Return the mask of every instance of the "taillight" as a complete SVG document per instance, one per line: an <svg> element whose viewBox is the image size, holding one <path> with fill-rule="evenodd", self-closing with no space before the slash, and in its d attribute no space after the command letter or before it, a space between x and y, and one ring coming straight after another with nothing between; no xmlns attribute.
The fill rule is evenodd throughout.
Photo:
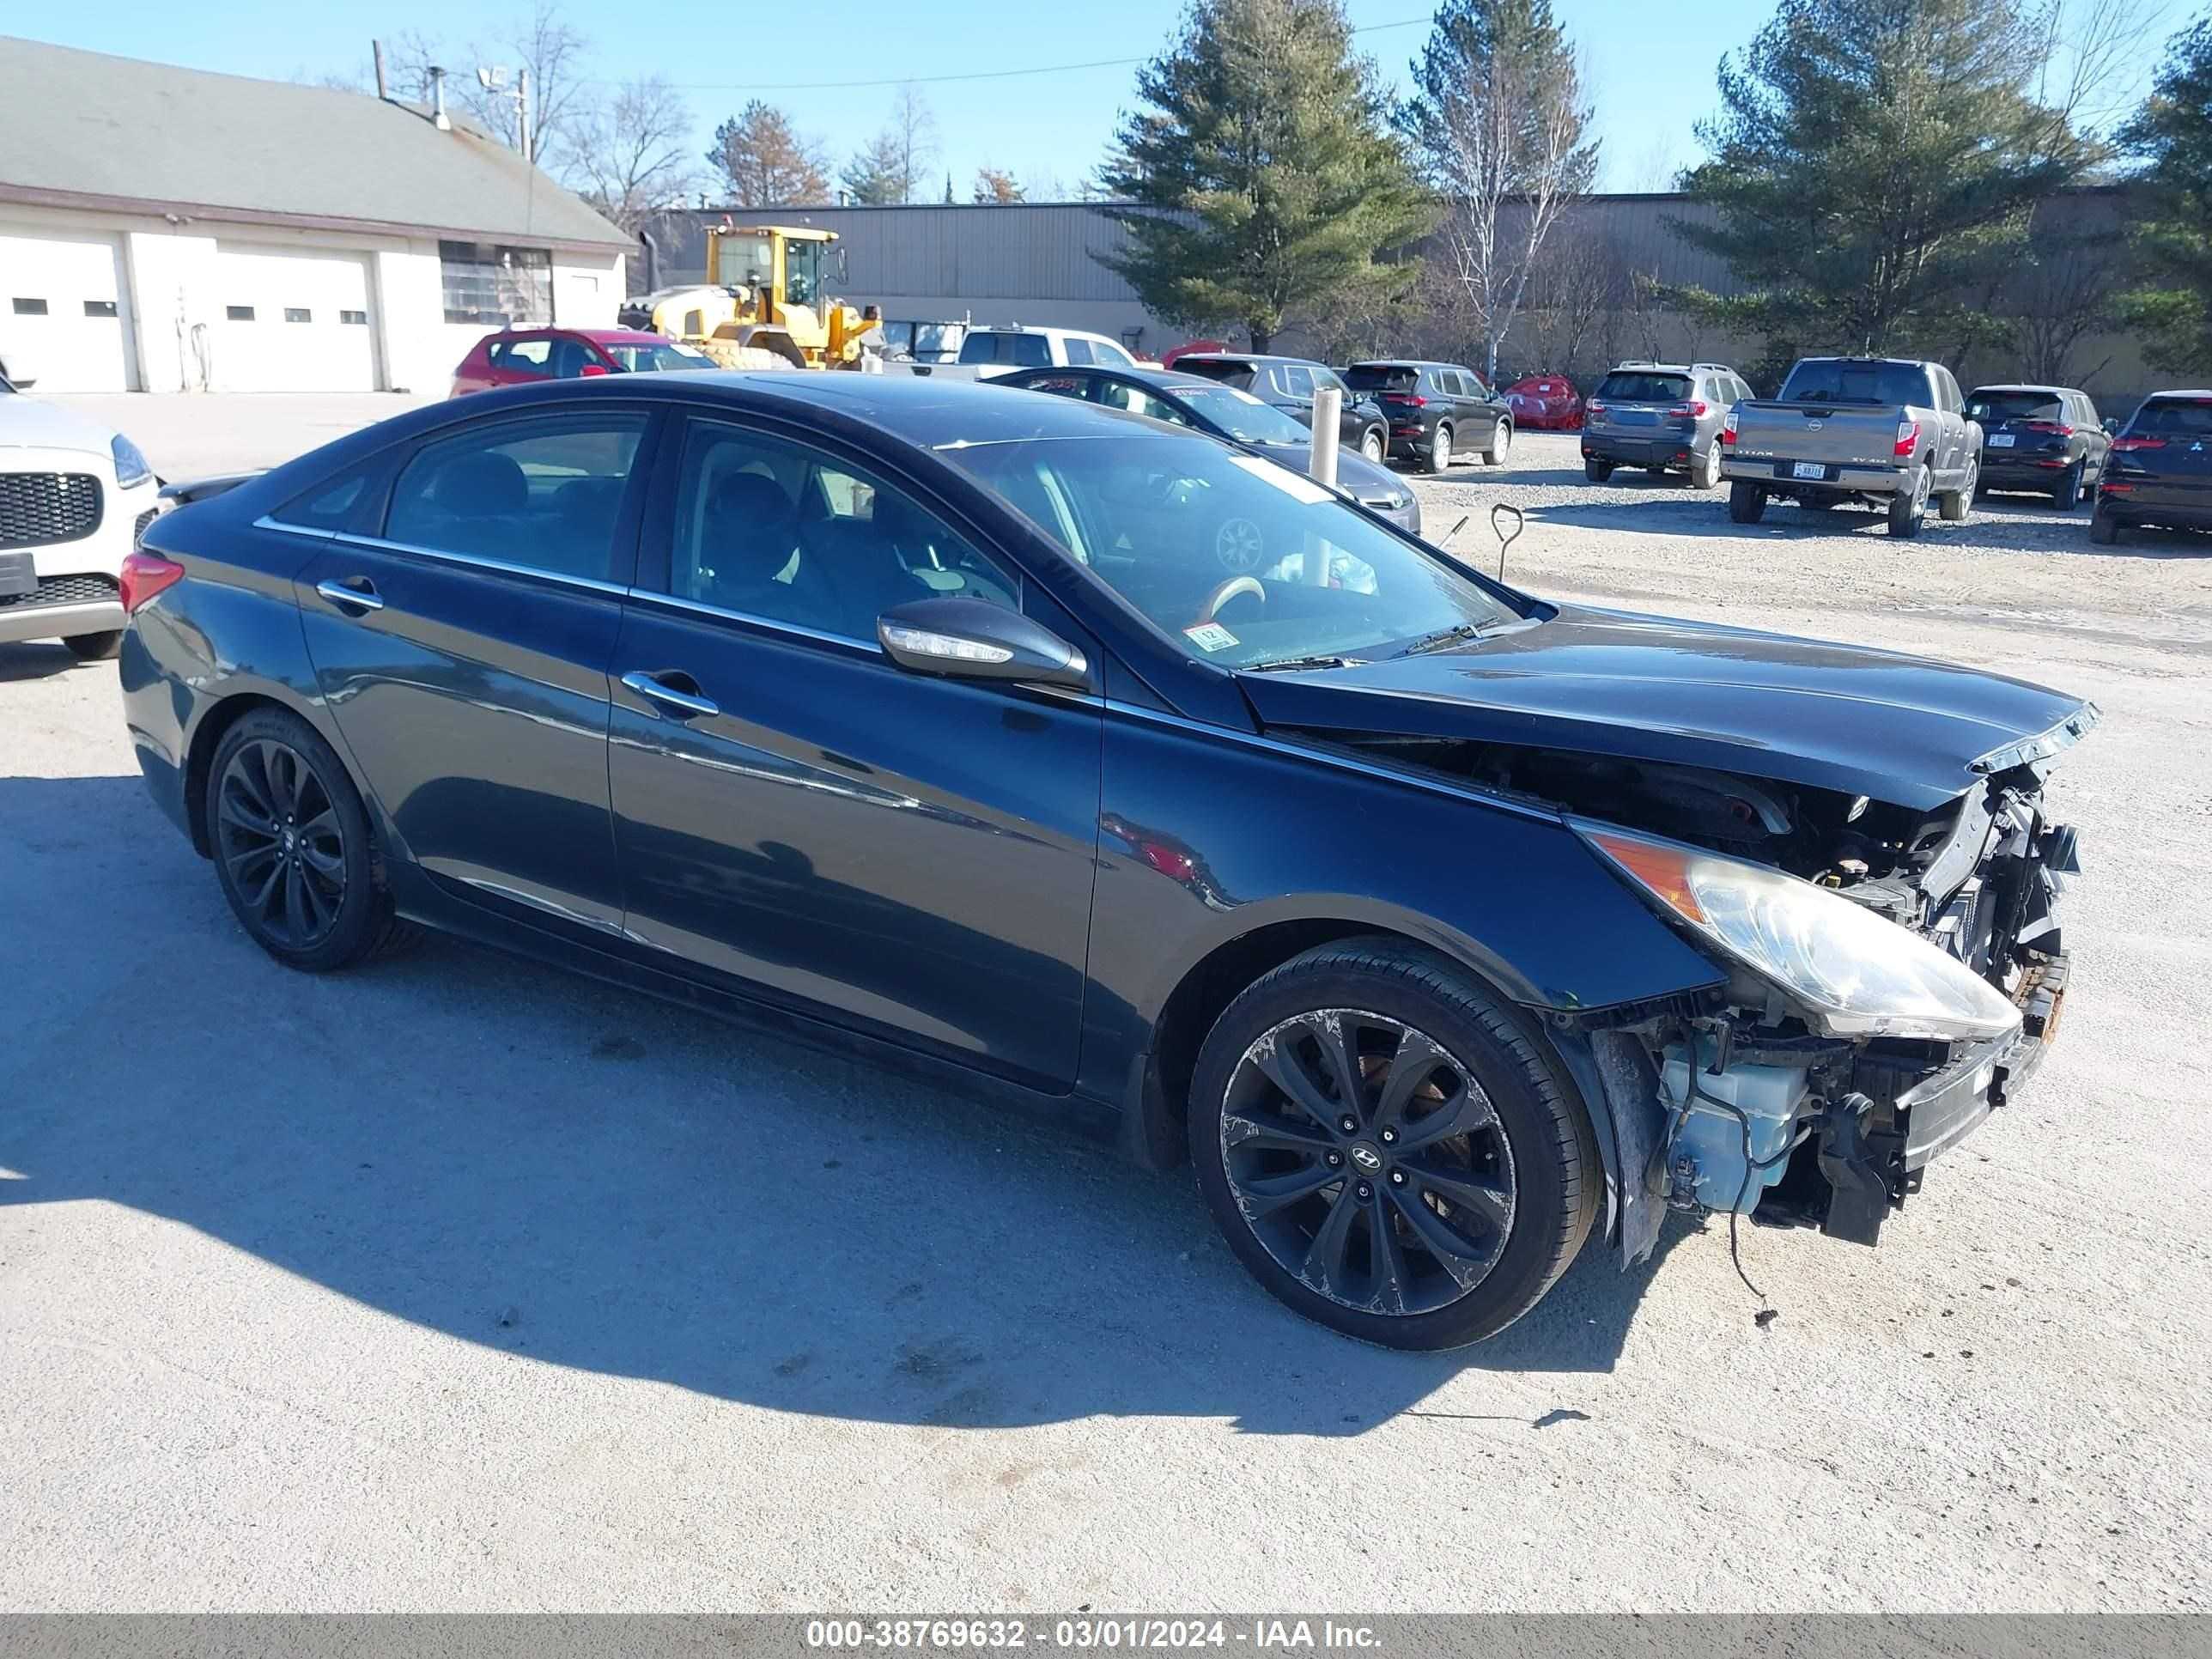
<svg viewBox="0 0 2212 1659"><path fill-rule="evenodd" d="M1738 440L1738 413L1733 407L1726 415L1720 436L1723 444L1735 444Z"/></svg>
<svg viewBox="0 0 2212 1659"><path fill-rule="evenodd" d="M1916 451L1921 430L1920 424L1917 420L1904 418L1898 424L1893 454L1901 457L1910 456Z"/></svg>
<svg viewBox="0 0 2212 1659"><path fill-rule="evenodd" d="M1411 407L1425 407L1427 401L1425 398L1419 395L1404 393L1385 393L1382 398L1383 402L1395 405Z"/></svg>
<svg viewBox="0 0 2212 1659"><path fill-rule="evenodd" d="M2057 422L2034 420L2019 423L2019 428L2027 431L2070 437L2075 429L2070 425Z"/></svg>
<svg viewBox="0 0 2212 1659"><path fill-rule="evenodd" d="M2163 438L2142 437L2121 437L2112 441L2110 448L2115 453L2161 448L2166 445Z"/></svg>
<svg viewBox="0 0 2212 1659"><path fill-rule="evenodd" d="M1671 416L1702 417L1708 412L1708 406L1703 400L1690 400L1673 405L1668 411Z"/></svg>
<svg viewBox="0 0 2212 1659"><path fill-rule="evenodd" d="M179 580L185 574L185 567L160 555L136 550L125 556L120 569L119 584L121 600L126 613L135 613L141 606Z"/></svg>
<svg viewBox="0 0 2212 1659"><path fill-rule="evenodd" d="M1584 407L1586 415L1601 416L1607 413L1608 406L1603 401L1593 398L1586 401Z"/></svg>

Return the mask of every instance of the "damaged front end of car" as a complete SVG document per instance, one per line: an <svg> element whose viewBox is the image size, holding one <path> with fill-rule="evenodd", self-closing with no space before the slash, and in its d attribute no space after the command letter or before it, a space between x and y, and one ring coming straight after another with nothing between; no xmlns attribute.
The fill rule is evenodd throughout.
<svg viewBox="0 0 2212 1659"><path fill-rule="evenodd" d="M1972 763L1973 784L1935 809L1689 766L1515 744L1390 741L1393 755L1550 805L1630 888L1726 972L1724 984L1658 1006L1552 1015L1553 1041L1611 1131L1616 1233L1624 1267L1651 1252L1666 1211L1742 1215L1873 1245L1887 1216L1918 1189L1925 1166L2014 1097L2036 1069L2057 1030L2069 974L2057 900L2080 867L2075 832L2046 816L2043 789L2052 758L2095 724L2098 710L2084 702L2058 726Z"/></svg>

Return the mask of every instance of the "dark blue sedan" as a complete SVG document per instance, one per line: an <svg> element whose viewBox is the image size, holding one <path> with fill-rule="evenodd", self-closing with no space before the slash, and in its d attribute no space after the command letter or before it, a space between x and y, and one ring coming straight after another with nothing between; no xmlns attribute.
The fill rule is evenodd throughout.
<svg viewBox="0 0 2212 1659"><path fill-rule="evenodd" d="M124 574L125 715L151 792L211 866L240 927L278 963L307 972L348 968L426 924L957 1080L1108 1137L1154 1170L1192 1158L1202 1196L1238 1258L1284 1303L1346 1334L1416 1350L1486 1338L1534 1307L1595 1232L1626 1262L1649 1253L1667 1207L1797 1222L1869 1243L1931 1159L2016 1092L2043 1054L2066 982L2056 901L2075 838L2044 816L2042 778L2096 711L2060 691L1872 650L1556 605L1485 580L1302 476L1234 444L1082 402L931 380L720 374L580 381L491 393L397 417L157 520Z"/></svg>

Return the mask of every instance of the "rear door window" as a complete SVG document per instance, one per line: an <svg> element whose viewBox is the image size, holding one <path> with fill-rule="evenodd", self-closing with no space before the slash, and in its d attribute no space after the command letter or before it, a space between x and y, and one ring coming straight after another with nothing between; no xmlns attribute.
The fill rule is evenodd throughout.
<svg viewBox="0 0 2212 1659"><path fill-rule="evenodd" d="M1093 363L1094 357L1090 343L1079 337L1070 336L1064 340L1064 354L1066 363L1073 366L1088 366Z"/></svg>
<svg viewBox="0 0 2212 1659"><path fill-rule="evenodd" d="M1130 354L1115 343L1102 339L1090 342L1096 362L1112 367L1135 368L1135 361Z"/></svg>
<svg viewBox="0 0 2212 1659"><path fill-rule="evenodd" d="M494 368L514 374L534 376L548 376L551 372L550 362L552 343L549 338L542 337L496 341L489 349L489 362Z"/></svg>
<svg viewBox="0 0 2212 1659"><path fill-rule="evenodd" d="M409 459L394 484L384 534L389 540L428 550L592 581L628 583L628 568L617 571L615 535L624 494L647 422L643 413L606 412L497 422L424 445Z"/></svg>
<svg viewBox="0 0 2212 1659"><path fill-rule="evenodd" d="M1315 379L1310 368L1297 365L1284 365L1279 371L1284 390L1291 399L1301 402L1311 402L1315 392Z"/></svg>

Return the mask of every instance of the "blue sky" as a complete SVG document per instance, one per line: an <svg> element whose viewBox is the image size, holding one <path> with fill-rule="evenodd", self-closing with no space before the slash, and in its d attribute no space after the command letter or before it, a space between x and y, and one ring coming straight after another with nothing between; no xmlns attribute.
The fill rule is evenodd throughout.
<svg viewBox="0 0 2212 1659"><path fill-rule="evenodd" d="M657 72L684 87L702 154L715 122L754 95L781 105L841 159L885 123L893 87L813 84L914 79L931 106L938 125L937 174L950 171L963 199L979 166L1005 167L1032 183L1077 184L1097 162L1121 111L1132 101L1133 68L1126 64L985 80L934 78L1147 55L1166 38L1181 9L1179 0L1121 0L1111 8L998 0L928 8L904 0L854 0L775 9L734 0L563 0L563 15L590 40L588 73L610 82ZM50 42L274 79L366 66L371 35L413 28L449 47L449 66L467 71L469 41L490 47L529 8L530 0L387 0L371 7L333 0L220 0L211 8L179 6L174 0L106 0L97 7L41 9L0 25ZM1672 0L1559 0L1559 10L1588 54L1606 157L1600 187L1624 191L1662 187L1675 168L1698 157L1692 125L1715 106L1715 68L1723 52L1747 43L1771 8ZM1347 0L1361 45L1400 85L1426 32L1423 0ZM2146 81L2156 53L2145 52L2141 70Z"/></svg>

